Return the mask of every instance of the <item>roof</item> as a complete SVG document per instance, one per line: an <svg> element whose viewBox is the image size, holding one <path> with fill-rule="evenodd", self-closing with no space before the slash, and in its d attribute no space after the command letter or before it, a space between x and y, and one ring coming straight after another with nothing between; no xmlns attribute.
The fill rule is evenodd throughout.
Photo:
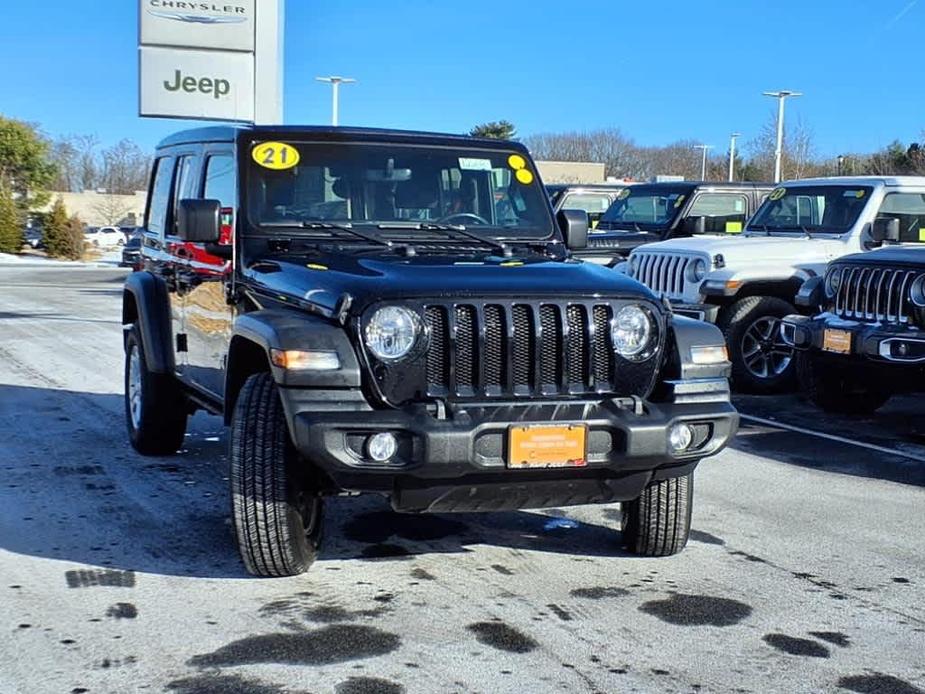
<svg viewBox="0 0 925 694"><path fill-rule="evenodd" d="M733 189L737 190L746 189L774 189L774 183L758 182L694 181L663 181L661 182L653 182L632 184L632 190L662 189L675 190L682 188L692 190L696 188L719 189Z"/></svg>
<svg viewBox="0 0 925 694"><path fill-rule="evenodd" d="M925 186L925 176L877 176L842 176L799 179L780 182L780 186L828 185L867 186L882 184L889 187L908 186Z"/></svg>
<svg viewBox="0 0 925 694"><path fill-rule="evenodd" d="M624 183L553 183L544 185L549 191L577 190L612 191L618 191L634 184Z"/></svg>
<svg viewBox="0 0 925 694"><path fill-rule="evenodd" d="M337 141L379 141L386 139L407 142L411 141L426 144L465 145L491 149L527 151L523 144L513 141L475 137L467 135L391 129L320 126L275 125L277 126L213 126L180 131L165 138L158 144L158 148L184 144L212 142L234 142L243 137L252 137L258 139L264 137L307 137L318 140Z"/></svg>

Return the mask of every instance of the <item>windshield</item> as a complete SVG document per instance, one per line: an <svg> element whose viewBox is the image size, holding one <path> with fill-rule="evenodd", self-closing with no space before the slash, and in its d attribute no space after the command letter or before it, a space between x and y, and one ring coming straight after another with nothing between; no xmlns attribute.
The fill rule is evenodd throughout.
<svg viewBox="0 0 925 694"><path fill-rule="evenodd" d="M618 228L622 230L634 230L638 227L642 229L665 229L679 213L687 197L688 188L672 188L660 187L656 189L643 186L632 186L620 191L616 200L601 218L601 226L608 228Z"/></svg>
<svg viewBox="0 0 925 694"><path fill-rule="evenodd" d="M750 221L747 230L768 232L781 231L791 232L796 231L832 233L844 233L853 227L870 197L872 188L864 186L827 185L813 186L780 187L774 189Z"/></svg>
<svg viewBox="0 0 925 694"><path fill-rule="evenodd" d="M365 144L266 143L255 145L248 163L248 206L251 223L272 227L288 224L316 223L395 226L404 223L411 226L426 222L459 225L492 237L547 238L554 232L548 199L528 158L514 152L453 147Z"/></svg>

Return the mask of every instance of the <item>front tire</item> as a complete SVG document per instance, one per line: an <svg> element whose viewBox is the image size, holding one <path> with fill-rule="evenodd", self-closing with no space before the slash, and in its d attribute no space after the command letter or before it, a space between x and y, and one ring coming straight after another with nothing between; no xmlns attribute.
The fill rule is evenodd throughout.
<svg viewBox="0 0 925 694"><path fill-rule="evenodd" d="M233 518L237 544L247 570L254 575L268 577L293 576L307 571L316 558L321 539L323 520L323 500L315 492L310 476L310 464L300 458L292 443L277 387L269 373L252 375L245 383L238 397L232 420L230 461L230 476Z"/></svg>
<svg viewBox="0 0 925 694"><path fill-rule="evenodd" d="M630 551L638 555L655 557L672 555L681 551L687 544L690 532L693 495L693 472L683 476L650 483L637 499L622 504L622 522L623 544Z"/></svg>
<svg viewBox="0 0 925 694"><path fill-rule="evenodd" d="M182 445L186 431L187 417L187 404L177 381L169 374L152 373L148 370L144 347L138 327L133 325L126 336L125 347L124 391L125 412L129 439L135 450L144 455L157 456L174 454Z"/></svg>
<svg viewBox="0 0 925 694"><path fill-rule="evenodd" d="M794 350L783 341L780 335L780 319L797 311L787 302L772 296L755 296L743 298L725 309L720 322L729 351L732 368L732 384L737 391L761 394L776 393L792 389L795 381L793 358Z"/></svg>
<svg viewBox="0 0 925 694"><path fill-rule="evenodd" d="M796 370L801 392L814 404L825 412L836 414L863 415L872 413L884 405L890 397L890 393L881 388L877 388L855 371L849 371L837 365L825 363L815 358L808 352L798 352L796 359Z"/></svg>

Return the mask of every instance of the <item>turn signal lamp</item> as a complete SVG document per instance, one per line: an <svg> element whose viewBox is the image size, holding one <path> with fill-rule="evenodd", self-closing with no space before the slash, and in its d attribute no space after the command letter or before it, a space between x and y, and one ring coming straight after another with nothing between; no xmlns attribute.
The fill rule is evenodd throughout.
<svg viewBox="0 0 925 694"><path fill-rule="evenodd" d="M339 369L341 365L336 351L314 351L282 350L272 349L270 353L271 361L275 366L294 371L327 371Z"/></svg>
<svg viewBox="0 0 925 694"><path fill-rule="evenodd" d="M697 365L701 365L720 364L728 361L728 353L726 345L720 345L692 346L690 349L692 362Z"/></svg>

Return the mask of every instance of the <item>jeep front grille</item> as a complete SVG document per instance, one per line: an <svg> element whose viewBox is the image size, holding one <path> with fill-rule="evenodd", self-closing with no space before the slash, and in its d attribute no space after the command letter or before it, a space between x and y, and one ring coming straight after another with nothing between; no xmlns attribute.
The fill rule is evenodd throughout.
<svg viewBox="0 0 925 694"><path fill-rule="evenodd" d="M834 298L834 313L842 318L865 322L878 322L909 323L912 311L910 296L910 286L918 274L918 271L874 266L848 266L837 266L832 271L841 273L840 283Z"/></svg>
<svg viewBox="0 0 925 694"><path fill-rule="evenodd" d="M659 360L654 357L641 364L625 361L614 354L610 332L614 308L609 303L540 301L533 302L478 302L429 304L422 308L430 339L424 356L427 396L451 399L502 396L530 397L603 393L643 394L650 388Z"/></svg>
<svg viewBox="0 0 925 694"><path fill-rule="evenodd" d="M686 271L690 263L694 262L695 258L691 256L660 253L637 252L632 254L634 269L633 277L658 295L670 298L681 298L684 294L686 278Z"/></svg>

